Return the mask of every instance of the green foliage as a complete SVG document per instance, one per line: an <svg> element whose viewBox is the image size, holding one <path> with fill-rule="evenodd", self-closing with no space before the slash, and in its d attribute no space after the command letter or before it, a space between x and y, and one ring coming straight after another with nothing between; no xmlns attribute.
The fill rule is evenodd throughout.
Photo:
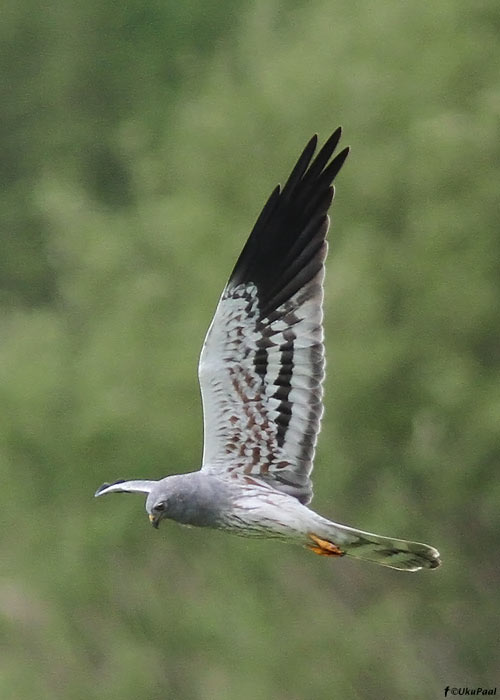
<svg viewBox="0 0 500 700"><path fill-rule="evenodd" d="M50 6L8 0L0 30L4 62L1 178L2 254L0 258L0 446L2 529L0 595L0 696L8 698L221 700L440 697L445 685L496 685L498 661L499 440L500 408L498 178L499 149L498 10L496 1L438 0L434 3L304 2L69 3L58 0ZM326 290L327 381L325 418L317 459L315 507L324 514L364 529L431 542L443 552L443 568L410 576L345 560L331 564L299 550L168 526L152 533L138 498L122 496L95 502L91 494L103 480L139 476L154 478L199 466L202 435L196 371L198 352L221 288L264 200L314 130L326 137L339 122L354 150L338 182Z"/></svg>

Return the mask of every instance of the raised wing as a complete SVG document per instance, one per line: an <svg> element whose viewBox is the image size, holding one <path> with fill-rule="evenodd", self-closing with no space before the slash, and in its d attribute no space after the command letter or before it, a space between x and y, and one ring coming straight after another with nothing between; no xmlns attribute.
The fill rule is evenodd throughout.
<svg viewBox="0 0 500 700"><path fill-rule="evenodd" d="M334 195L332 183L347 157L347 147L329 162L342 134L338 127L311 163L317 144L316 135L309 141L283 189L276 187L259 217L224 290L202 349L199 370L204 416L204 449L202 469L256 477L306 503L313 497L310 477L322 411L322 384L324 376L324 356L322 318L324 263L327 250L326 236L329 225L328 211Z"/></svg>

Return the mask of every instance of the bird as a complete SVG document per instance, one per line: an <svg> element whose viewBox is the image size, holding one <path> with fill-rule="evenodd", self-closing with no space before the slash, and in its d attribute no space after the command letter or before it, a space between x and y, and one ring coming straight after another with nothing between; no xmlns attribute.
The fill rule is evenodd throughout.
<svg viewBox="0 0 500 700"><path fill-rule="evenodd" d="M102 484L94 496L118 492L146 493L146 510L154 529L166 518L184 525L217 529L242 536L270 539L301 545L318 555L335 558L346 556L399 570L414 571L439 567L439 551L426 544L381 536L333 522L308 507L312 497L311 475L323 408L323 383L325 375L323 308L325 261L328 246L326 238L330 223L329 212L335 192L333 183L349 154L349 146L335 154L343 131L338 127L317 153L319 137L315 134L306 145L283 187L277 184L260 213L221 296L202 348L198 371L203 406L204 442L201 468L197 471L169 475L158 480L134 479Z"/></svg>

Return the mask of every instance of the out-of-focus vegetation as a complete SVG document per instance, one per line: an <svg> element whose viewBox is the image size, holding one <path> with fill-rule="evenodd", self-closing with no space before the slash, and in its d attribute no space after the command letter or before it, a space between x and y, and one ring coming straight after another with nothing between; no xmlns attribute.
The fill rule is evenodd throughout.
<svg viewBox="0 0 500 700"><path fill-rule="evenodd" d="M499 236L500 13L497 0L437 0L431 3L324 0L313 2L88 2L5 0L0 27L1 51L0 454L2 530L0 588L0 697L13 700L100 699L251 700L439 698L447 685L493 686L499 681L500 373ZM286 174L312 131L326 137L340 122L353 151L337 185L326 290L327 385L325 418L316 464L314 506L326 515L365 529L429 542L441 549L444 565L438 572L409 575L347 560L332 563L298 549L170 526L152 532L139 497L125 496L93 501L92 494L101 481L138 476L154 478L199 467L202 435L196 369L199 349L223 284L268 193Z"/></svg>

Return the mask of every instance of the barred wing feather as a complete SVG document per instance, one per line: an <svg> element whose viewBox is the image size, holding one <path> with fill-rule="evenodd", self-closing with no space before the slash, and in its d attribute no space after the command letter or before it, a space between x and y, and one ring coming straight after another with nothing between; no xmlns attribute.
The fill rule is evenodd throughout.
<svg viewBox="0 0 500 700"><path fill-rule="evenodd" d="M306 503L312 498L311 472L322 412L322 384L324 376L324 357L322 315L324 264L327 249L326 236L329 225L328 211L334 195L332 183L348 153L347 148L330 160L342 133L337 129L312 161L318 137L310 139L282 191L278 185L271 195L256 223L224 290L202 349L199 370L204 416L204 439L203 470L225 472L236 477L258 478Z"/></svg>

